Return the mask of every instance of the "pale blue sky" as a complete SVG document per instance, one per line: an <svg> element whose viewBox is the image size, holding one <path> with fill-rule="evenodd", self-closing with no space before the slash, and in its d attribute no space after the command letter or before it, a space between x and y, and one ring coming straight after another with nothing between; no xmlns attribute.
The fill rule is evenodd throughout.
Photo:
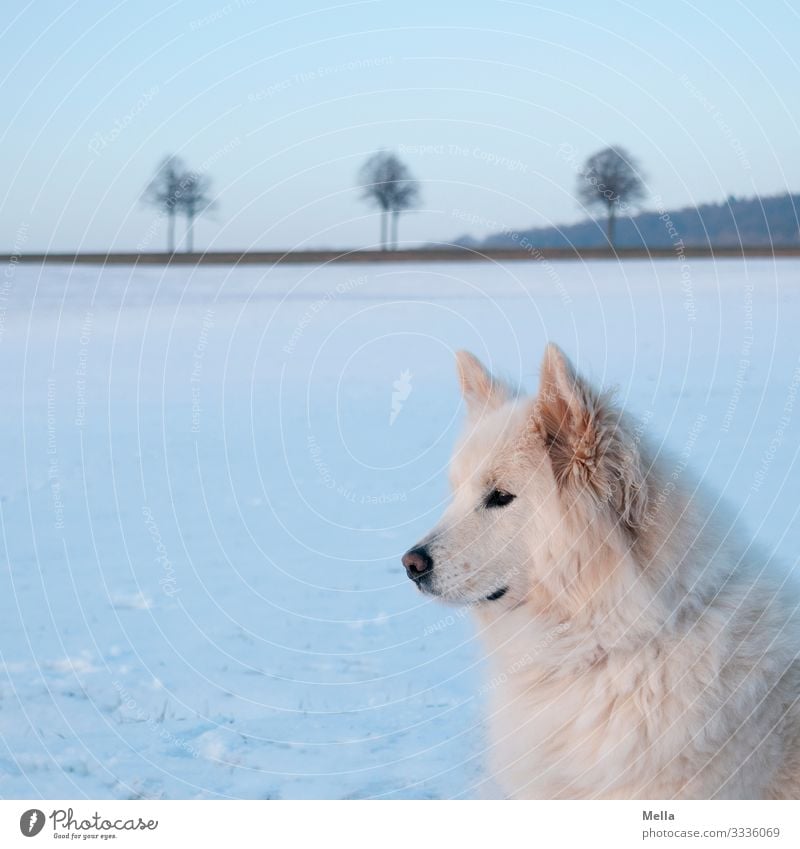
<svg viewBox="0 0 800 849"><path fill-rule="evenodd" d="M5 119L0 141L5 165L0 181L3 249L50 250L163 249L164 230L138 199L159 158L174 151L213 176L219 210L197 226L197 246L204 248L275 248L370 245L377 238L378 224L353 187L358 166L379 146L399 150L423 185L423 209L402 219L400 238L411 242L446 241L464 233L573 221L583 216L574 196L575 164L599 147L620 142L642 160L650 191L670 207L740 195L800 190L799 64L800 12L785 2L576 2L541 6L525 2L360 2L337 5L303 1L289 5L255 1L18 3L5 1L0 88Z"/></svg>

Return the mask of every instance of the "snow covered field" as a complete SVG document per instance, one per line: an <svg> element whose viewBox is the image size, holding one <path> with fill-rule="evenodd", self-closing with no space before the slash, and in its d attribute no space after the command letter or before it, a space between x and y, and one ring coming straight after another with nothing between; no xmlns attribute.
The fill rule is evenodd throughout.
<svg viewBox="0 0 800 849"><path fill-rule="evenodd" d="M328 798L477 796L493 792L482 784L481 653L467 617L419 597L402 572L398 556L434 523L447 497L446 463L462 417L451 352L469 347L502 373L534 389L543 343L555 339L595 380L619 384L622 399L672 451L726 495L750 530L792 564L800 544L800 399L800 262L792 260L557 263L487 263L147 269L8 266L0 282L2 464L0 468L0 789L1 797Z"/></svg>

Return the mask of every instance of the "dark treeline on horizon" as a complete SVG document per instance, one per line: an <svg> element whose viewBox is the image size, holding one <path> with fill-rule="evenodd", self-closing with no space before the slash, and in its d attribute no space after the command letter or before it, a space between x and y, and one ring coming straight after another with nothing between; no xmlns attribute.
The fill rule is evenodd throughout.
<svg viewBox="0 0 800 849"><path fill-rule="evenodd" d="M635 215L618 217L615 224L614 243L617 248L670 248L680 244L698 247L711 245L719 247L754 246L795 246L800 244L800 194L788 193L774 196L745 198L730 197L725 201L672 210L643 211ZM514 230L506 229L479 240L465 235L457 239L456 244L467 247L496 248L516 248L522 240L539 248L608 248L607 228L604 222L588 218L570 225Z"/></svg>

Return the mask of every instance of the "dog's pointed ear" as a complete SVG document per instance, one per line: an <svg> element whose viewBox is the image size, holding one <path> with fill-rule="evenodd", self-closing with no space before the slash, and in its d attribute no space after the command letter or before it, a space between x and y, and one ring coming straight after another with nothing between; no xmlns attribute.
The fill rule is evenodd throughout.
<svg viewBox="0 0 800 849"><path fill-rule="evenodd" d="M613 402L612 393L597 390L576 372L566 355L553 343L546 348L541 370L540 391L534 403L534 421L547 449L556 481L563 489L574 483L589 491L598 502L605 502L614 509L619 520L630 530L638 528L645 519L647 504L646 480L636 437L631 434L619 408Z"/></svg>
<svg viewBox="0 0 800 849"><path fill-rule="evenodd" d="M498 408L512 398L513 394L507 385L493 376L473 354L463 350L456 353L457 368L461 390L470 418L477 418L484 412Z"/></svg>
<svg viewBox="0 0 800 849"><path fill-rule="evenodd" d="M558 346L552 342L546 346L541 367L540 388L537 401L542 413L547 415L551 419L555 416L566 420L565 424L576 424L573 420L585 405L585 388L568 358Z"/></svg>
<svg viewBox="0 0 800 849"><path fill-rule="evenodd" d="M558 481L570 472L575 459L588 458L587 453L591 446L591 415L595 402L593 390L576 372L566 355L555 344L549 343L545 350L541 368L540 389L535 403L536 421L551 455Z"/></svg>

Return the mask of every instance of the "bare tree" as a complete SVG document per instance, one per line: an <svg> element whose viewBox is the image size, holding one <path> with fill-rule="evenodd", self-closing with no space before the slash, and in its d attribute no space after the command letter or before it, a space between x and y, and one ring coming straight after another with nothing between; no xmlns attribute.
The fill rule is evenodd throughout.
<svg viewBox="0 0 800 849"><path fill-rule="evenodd" d="M174 253L175 247L175 218L180 206L181 192L181 183L186 169L181 159L173 155L169 155L162 160L158 167L154 177L144 192L143 200L161 211L166 215L168 224L167 233L167 248L169 253Z"/></svg>
<svg viewBox="0 0 800 849"><path fill-rule="evenodd" d="M588 158L578 179L578 194L581 200L586 206L604 208L607 215L607 237L610 245L614 247L614 235L616 215L645 198L645 189L637 161L622 147L616 146L601 150Z"/></svg>
<svg viewBox="0 0 800 849"><path fill-rule="evenodd" d="M186 252L193 252L193 226L195 218L215 206L210 193L211 181L207 175L187 169L183 161L177 156L169 155L161 161L154 177L146 189L143 198L145 202L159 209L166 215L168 223L167 240L169 253L175 253L175 219L179 212L186 216Z"/></svg>
<svg viewBox="0 0 800 849"><path fill-rule="evenodd" d="M360 170L358 182L363 198L381 210L381 246L383 250L396 249L399 214L413 206L420 200L419 186L407 167L395 154L385 151L378 151L369 158ZM389 226L391 218L391 242L389 238Z"/></svg>
<svg viewBox="0 0 800 849"><path fill-rule="evenodd" d="M193 171L186 171L181 178L180 185L179 205L186 217L186 252L190 254L193 250L193 227L195 218L199 215L212 209L215 205L211 193L211 180L207 175Z"/></svg>

